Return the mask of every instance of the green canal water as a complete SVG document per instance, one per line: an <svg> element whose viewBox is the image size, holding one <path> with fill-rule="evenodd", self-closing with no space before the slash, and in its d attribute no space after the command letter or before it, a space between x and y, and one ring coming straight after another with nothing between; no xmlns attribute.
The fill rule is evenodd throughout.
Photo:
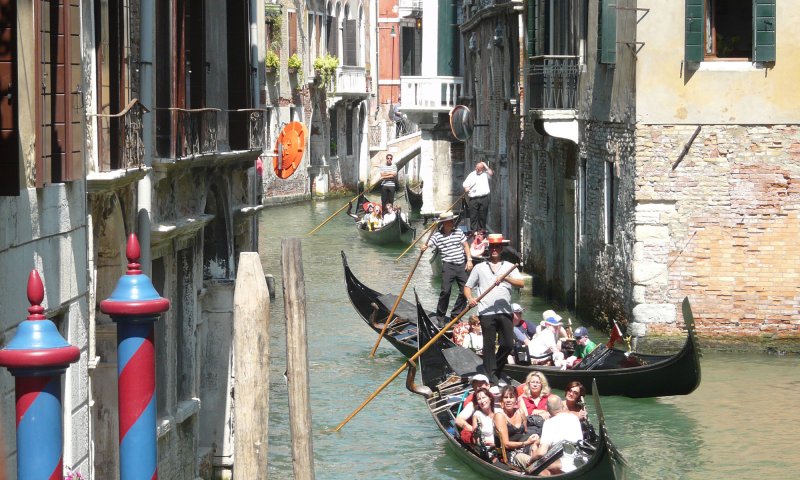
<svg viewBox="0 0 800 480"><path fill-rule="evenodd" d="M339 432L331 431L403 364L402 356L386 341L381 344L374 359L368 357L376 338L356 313L346 295L340 253L343 249L356 275L369 286L380 291L398 293L415 259L414 253L394 262L402 248L369 246L361 242L348 217L342 213L311 238L303 236L342 204L342 199L268 208L261 213L260 252L265 272L275 275L277 296L271 305L269 465L270 479L293 479L288 414L282 286L280 279L280 242L283 237L301 236L306 289L314 465L317 479L482 479L451 453L419 397L406 391L402 374ZM653 399L603 398L602 403L612 439L629 462L628 479L774 479L795 476L800 469L800 454L797 449L800 408L800 358L747 354L703 352L701 385L692 395ZM426 253L405 296L412 300L414 287L427 307L435 305L439 288L432 280ZM515 299L527 309L526 318L537 319L549 306L541 299L527 295Z"/></svg>

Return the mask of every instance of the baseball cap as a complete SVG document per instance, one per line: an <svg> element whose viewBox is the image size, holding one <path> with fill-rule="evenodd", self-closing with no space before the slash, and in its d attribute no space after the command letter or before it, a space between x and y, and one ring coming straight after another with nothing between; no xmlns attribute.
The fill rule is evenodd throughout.
<svg viewBox="0 0 800 480"><path fill-rule="evenodd" d="M516 303L514 303L513 302L512 307L513 312L517 313L522 312L525 310L522 306Z"/></svg>
<svg viewBox="0 0 800 480"><path fill-rule="evenodd" d="M562 317L552 310L547 310L543 312L543 318L546 323L556 326L561 325L561 321Z"/></svg>
<svg viewBox="0 0 800 480"><path fill-rule="evenodd" d="M584 327L580 327L575 330L574 335L576 339L589 336L588 335L588 330Z"/></svg>
<svg viewBox="0 0 800 480"><path fill-rule="evenodd" d="M487 376L482 374L476 374L470 379L470 383L478 381L489 384L489 380Z"/></svg>

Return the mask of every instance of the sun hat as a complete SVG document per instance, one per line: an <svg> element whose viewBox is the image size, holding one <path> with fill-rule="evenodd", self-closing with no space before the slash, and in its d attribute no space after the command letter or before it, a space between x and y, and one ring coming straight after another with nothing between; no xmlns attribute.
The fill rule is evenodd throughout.
<svg viewBox="0 0 800 480"><path fill-rule="evenodd" d="M476 381L481 381L479 382L490 384L489 380L487 376L482 374L476 374L470 379L470 383L472 383Z"/></svg>
<svg viewBox="0 0 800 480"><path fill-rule="evenodd" d="M438 215L437 222L441 223L444 222L453 220L457 217L456 216L452 211L445 211Z"/></svg>
<svg viewBox="0 0 800 480"><path fill-rule="evenodd" d="M512 306L512 311L516 313L523 312L525 309L520 305L516 303L513 303Z"/></svg>
<svg viewBox="0 0 800 480"><path fill-rule="evenodd" d="M508 245L511 241L504 239L502 234L488 234L488 243L490 247L494 245L501 245L499 246Z"/></svg>
<svg viewBox="0 0 800 480"><path fill-rule="evenodd" d="M555 311L551 310L545 310L542 315L545 322L549 325L558 326L562 325L561 321L562 317L558 315Z"/></svg>
<svg viewBox="0 0 800 480"><path fill-rule="evenodd" d="M576 339L589 336L588 335L588 330L584 327L580 327L575 330L574 335Z"/></svg>

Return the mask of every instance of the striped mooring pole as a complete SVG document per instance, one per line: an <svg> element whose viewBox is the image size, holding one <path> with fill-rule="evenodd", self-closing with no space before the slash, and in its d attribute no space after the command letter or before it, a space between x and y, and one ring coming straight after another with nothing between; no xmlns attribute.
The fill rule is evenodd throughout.
<svg viewBox="0 0 800 480"><path fill-rule="evenodd" d="M149 278L141 272L139 263L140 247L136 234L131 234L128 239L126 251L128 270L120 279L110 297L100 303L100 310L109 315L117 325L118 365L119 438L120 444L120 480L138 480L157 479L157 443L155 377L154 325L161 313L168 310L170 306L169 300L160 296Z"/></svg>
<svg viewBox="0 0 800 480"><path fill-rule="evenodd" d="M27 309L30 315L18 325L15 335L4 349L0 350L0 366L6 367L15 378L16 408L17 478L21 480L63 480L63 443L61 389L61 376L70 364L78 360L80 353L78 348L69 344L62 336L53 322L44 316L44 309L41 305L44 299L44 288L37 270L31 270L27 286L27 296L31 306Z"/></svg>

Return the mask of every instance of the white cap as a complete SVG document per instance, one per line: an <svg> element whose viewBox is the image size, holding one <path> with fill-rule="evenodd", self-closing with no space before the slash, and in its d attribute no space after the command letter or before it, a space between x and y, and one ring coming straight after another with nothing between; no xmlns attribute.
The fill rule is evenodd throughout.
<svg viewBox="0 0 800 480"><path fill-rule="evenodd" d="M487 376L482 374L475 374L470 380L471 383L477 381L478 381L489 384L489 380Z"/></svg>
<svg viewBox="0 0 800 480"><path fill-rule="evenodd" d="M522 312L525 310L522 306L516 303L514 303L513 302L512 307L513 312L517 313Z"/></svg>
<svg viewBox="0 0 800 480"><path fill-rule="evenodd" d="M556 326L561 324L562 317L552 310L545 310L542 315L544 320L547 324Z"/></svg>

